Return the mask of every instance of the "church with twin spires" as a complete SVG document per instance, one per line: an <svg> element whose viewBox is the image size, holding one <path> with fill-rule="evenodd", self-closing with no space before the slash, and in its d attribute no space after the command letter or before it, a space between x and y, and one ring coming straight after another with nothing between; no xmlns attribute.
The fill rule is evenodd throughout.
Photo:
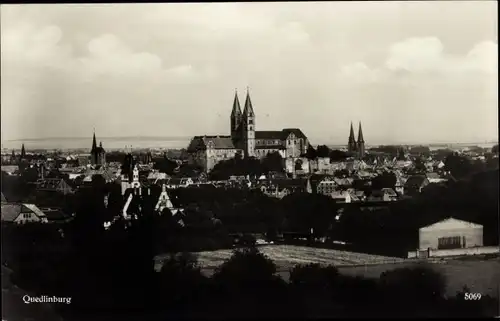
<svg viewBox="0 0 500 321"><path fill-rule="evenodd" d="M365 142L363 136L362 128L361 126L361 122L359 123L358 134L358 138L356 142L353 126L351 121L350 131L350 135L349 135L347 148L349 153L357 155L358 158L361 159L365 156Z"/></svg>
<svg viewBox="0 0 500 321"><path fill-rule="evenodd" d="M189 163L201 166L208 172L219 162L233 158L238 154L245 158L251 157L262 158L270 153L277 152L284 158L297 158L306 152L309 145L308 139L300 129L296 128L287 128L276 131L257 131L256 126L257 122L255 113L249 91L247 90L243 111L241 107L237 92L235 93L230 118L230 135L210 135L196 136L192 138L187 149L189 156Z"/></svg>

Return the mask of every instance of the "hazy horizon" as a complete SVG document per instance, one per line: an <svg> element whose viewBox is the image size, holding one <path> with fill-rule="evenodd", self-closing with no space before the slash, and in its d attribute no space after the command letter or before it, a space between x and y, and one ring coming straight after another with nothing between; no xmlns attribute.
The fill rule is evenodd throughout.
<svg viewBox="0 0 500 321"><path fill-rule="evenodd" d="M191 138L188 135L184 137L97 137L98 142L102 141L104 148L108 150L124 149L126 147L136 149L147 148L170 149L186 148ZM27 151L31 149L91 149L92 137L69 137L57 138L53 137L51 138L21 139L17 140L2 141L2 149L10 149L20 150L23 143ZM393 144L384 143L384 142L367 143L366 146L369 147L384 145L442 145L446 144L453 145L474 145L490 147L498 143L498 139L496 140L473 142L401 142ZM312 146L324 145L338 147L346 147L346 142L333 142L323 141L317 142L311 141Z"/></svg>
<svg viewBox="0 0 500 321"><path fill-rule="evenodd" d="M1 106L2 144L29 139L91 139L93 130L106 147L106 139L116 138L187 137L198 135L228 135L230 114L236 87L242 106L249 86L256 117L256 130L279 130L293 127L302 129L313 144L346 144L351 120L356 128L360 120L367 145L479 142L498 140L497 63L498 51L496 1L443 1L401 2L384 2L183 3L155 4L53 4L1 5Z"/></svg>

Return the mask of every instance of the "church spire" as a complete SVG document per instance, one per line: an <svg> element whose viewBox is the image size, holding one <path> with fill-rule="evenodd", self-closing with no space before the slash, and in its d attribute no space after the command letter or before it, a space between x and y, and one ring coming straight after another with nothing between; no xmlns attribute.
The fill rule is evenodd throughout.
<svg viewBox="0 0 500 321"><path fill-rule="evenodd" d="M237 91L238 90L235 90L235 94L232 111L231 116L234 117L236 116L237 117L241 116L241 110L238 96Z"/></svg>
<svg viewBox="0 0 500 321"><path fill-rule="evenodd" d="M363 159L365 155L365 144L362 131L361 122L359 122L358 140L357 145L358 153L358 157L361 159Z"/></svg>
<svg viewBox="0 0 500 321"><path fill-rule="evenodd" d="M243 114L246 116L254 116L254 113L252 103L250 98L249 89L247 86L247 92L245 104Z"/></svg>
<svg viewBox="0 0 500 321"><path fill-rule="evenodd" d="M350 125L350 130L349 141L350 143L355 142L355 136L352 121Z"/></svg>
<svg viewBox="0 0 500 321"><path fill-rule="evenodd" d="M351 121L350 128L350 132L348 140L348 150L349 152L353 152L357 150L357 145L354 132L353 125Z"/></svg>
<svg viewBox="0 0 500 321"><path fill-rule="evenodd" d="M25 159L26 155L24 143L22 145L20 158L23 159Z"/></svg>
<svg viewBox="0 0 500 321"><path fill-rule="evenodd" d="M97 146L96 140L95 129L94 130L93 137L92 148L92 152L96 150Z"/></svg>
<svg viewBox="0 0 500 321"><path fill-rule="evenodd" d="M358 138L358 143L364 143L364 140L362 131L361 122L359 122ZM352 130L352 127L351 128Z"/></svg>

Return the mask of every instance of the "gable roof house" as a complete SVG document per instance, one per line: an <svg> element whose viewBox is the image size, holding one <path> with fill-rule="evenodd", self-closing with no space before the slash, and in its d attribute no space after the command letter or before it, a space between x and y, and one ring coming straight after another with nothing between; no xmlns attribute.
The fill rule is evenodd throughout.
<svg viewBox="0 0 500 321"><path fill-rule="evenodd" d="M47 218L43 212L34 204L20 203L5 203L1 205L1 221L5 223L11 223L20 224L32 222L47 223Z"/></svg>
<svg viewBox="0 0 500 321"><path fill-rule="evenodd" d="M19 173L19 166L17 165L1 165L1 171L4 172L9 175L14 176L18 175Z"/></svg>
<svg viewBox="0 0 500 321"><path fill-rule="evenodd" d="M426 177L429 181L429 183L442 183L447 181L447 179L440 176L438 173L434 172L429 172L431 173L426 173Z"/></svg>
<svg viewBox="0 0 500 321"><path fill-rule="evenodd" d="M61 210L62 209L54 208L43 208L41 209L46 216L48 224L49 223L64 223L68 222L73 219L73 217L68 215Z"/></svg>
<svg viewBox="0 0 500 321"><path fill-rule="evenodd" d="M398 200L398 196L396 192L391 188L383 188L379 191L378 192L381 198L381 200L385 202L396 201Z"/></svg>
<svg viewBox="0 0 500 321"><path fill-rule="evenodd" d="M404 188L404 194L409 196L413 196L422 192L423 188L424 188L429 184L430 184L428 179L423 175L413 175L415 176L410 176L405 183Z"/></svg>
<svg viewBox="0 0 500 321"><path fill-rule="evenodd" d="M73 189L72 188L64 179L60 178L47 178L43 179L39 179L36 184L36 191L61 193L61 194L65 195L73 193Z"/></svg>
<svg viewBox="0 0 500 321"><path fill-rule="evenodd" d="M351 195L348 191L335 191L330 194L331 198L335 201L339 203L351 203L352 200Z"/></svg>

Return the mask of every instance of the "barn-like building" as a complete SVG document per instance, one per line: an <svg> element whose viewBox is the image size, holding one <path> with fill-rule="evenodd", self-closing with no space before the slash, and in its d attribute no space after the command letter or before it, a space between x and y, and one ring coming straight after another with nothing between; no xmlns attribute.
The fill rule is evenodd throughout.
<svg viewBox="0 0 500 321"><path fill-rule="evenodd" d="M471 249L478 249L483 247L483 226L478 224L456 219L451 217L449 218L421 228L419 230L419 242L417 251L409 252L409 257L414 257L425 258L433 256L447 256L458 255L479 254L479 251L471 251Z"/></svg>
<svg viewBox="0 0 500 321"><path fill-rule="evenodd" d="M483 226L481 225L452 218L447 219L419 229L419 247L421 250L430 248L431 249L451 249L483 246Z"/></svg>

